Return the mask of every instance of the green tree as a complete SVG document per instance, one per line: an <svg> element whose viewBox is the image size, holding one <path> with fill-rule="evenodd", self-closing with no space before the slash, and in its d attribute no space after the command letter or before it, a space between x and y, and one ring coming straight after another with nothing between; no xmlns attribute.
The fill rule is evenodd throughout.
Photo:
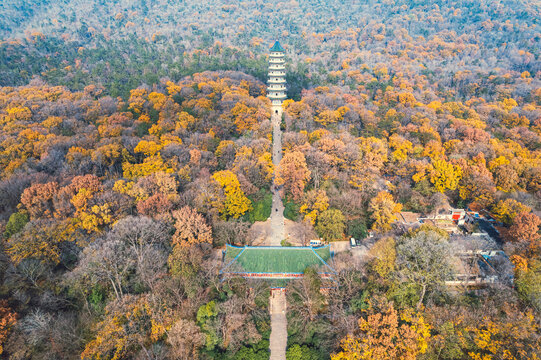
<svg viewBox="0 0 541 360"><path fill-rule="evenodd" d="M366 224L359 219L355 219L357 220L352 220L347 222L347 230L346 230L348 235L355 238L356 240L360 240L364 239L367 235L367 229Z"/></svg>
<svg viewBox="0 0 541 360"><path fill-rule="evenodd" d="M518 292L522 299L524 300L537 310L539 312L541 312L541 261L532 261L532 263L527 271L523 272L519 272L516 280L516 284Z"/></svg>
<svg viewBox="0 0 541 360"><path fill-rule="evenodd" d="M197 323L201 328L205 336L205 346L208 351L212 350L220 343L220 339L216 331L215 323L218 314L218 310L214 301L210 301L210 302L206 304L201 306L198 310L196 318L197 319Z"/></svg>
<svg viewBox="0 0 541 360"><path fill-rule="evenodd" d="M404 237L401 242L397 247L397 256L398 274L402 277L404 281L416 284L421 288L417 307L421 306L428 288L441 284L451 276L453 272L453 268L451 262L452 255L450 246L446 238L437 233L422 231L411 237Z"/></svg>
<svg viewBox="0 0 541 360"><path fill-rule="evenodd" d="M319 360L320 356L318 351L305 345L302 346L298 344L294 344L286 350L286 360Z"/></svg>
<svg viewBox="0 0 541 360"><path fill-rule="evenodd" d="M252 346L244 346L236 353L232 359L237 360L269 360L269 340L262 340Z"/></svg>
<svg viewBox="0 0 541 360"><path fill-rule="evenodd" d="M321 213L318 218L317 224L315 228L319 235L321 237L327 241L333 241L341 239L343 236L345 228L345 218L341 211L336 209L330 209Z"/></svg>
<svg viewBox="0 0 541 360"><path fill-rule="evenodd" d="M20 232L29 221L28 213L20 211L19 212L13 213L10 217L6 226L4 234L4 237L8 239L13 235Z"/></svg>

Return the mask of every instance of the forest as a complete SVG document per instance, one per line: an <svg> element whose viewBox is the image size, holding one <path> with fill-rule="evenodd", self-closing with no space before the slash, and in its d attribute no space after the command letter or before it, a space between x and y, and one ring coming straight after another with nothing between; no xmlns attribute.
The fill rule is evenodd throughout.
<svg viewBox="0 0 541 360"><path fill-rule="evenodd" d="M271 282L220 276L224 246L259 245L258 228L270 220L274 185L280 184L287 227L297 235L290 241L303 246L316 237L331 245L357 239L359 248L334 253L335 285L327 289L317 269L307 268L302 279L287 281L287 360L416 359L541 360L541 33L541 5L535 0L433 0L225 1L5 0L0 25L0 359L186 359L269 360ZM266 96L269 49L277 38L285 48L288 91L281 122L283 156L278 166L273 165L271 102ZM484 286L449 285L463 273L472 274L478 266L469 255L476 253L493 270ZM473 218L450 235L439 218L450 209L460 209ZM496 261L486 254L495 251L502 256ZM417 213L414 227L406 217Z"/></svg>

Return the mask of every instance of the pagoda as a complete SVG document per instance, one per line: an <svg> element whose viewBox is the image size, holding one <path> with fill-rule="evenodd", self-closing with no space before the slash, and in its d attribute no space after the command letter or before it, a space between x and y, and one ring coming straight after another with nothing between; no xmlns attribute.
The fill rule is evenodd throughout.
<svg viewBox="0 0 541 360"><path fill-rule="evenodd" d="M270 50L268 87L267 89L268 97L271 101L273 112L277 113L281 112L281 108L283 101L287 98L286 91L285 66L284 53L285 51L278 41L276 41Z"/></svg>

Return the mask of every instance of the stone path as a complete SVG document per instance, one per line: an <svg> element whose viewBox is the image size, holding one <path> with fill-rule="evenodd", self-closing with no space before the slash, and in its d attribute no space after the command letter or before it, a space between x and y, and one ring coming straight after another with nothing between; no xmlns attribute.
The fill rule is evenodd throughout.
<svg viewBox="0 0 541 360"><path fill-rule="evenodd" d="M286 309L287 305L285 291L276 289L271 291L271 295L269 303L269 307L271 319L270 352L270 360L286 360L287 334L287 326ZM285 239L284 213L284 207L279 193L280 187L273 186L272 191L273 195L272 210L270 222L271 228L266 244L272 246L280 246L283 239ZM282 132L280 128L282 113L282 109L278 107L278 113L275 112L276 108L272 108L272 115L271 120L273 128L273 144L272 155L273 163L276 169L282 157Z"/></svg>
<svg viewBox="0 0 541 360"><path fill-rule="evenodd" d="M287 333L286 303L285 291L279 290L272 290L270 300L271 331L270 338L270 360L286 360Z"/></svg>
<svg viewBox="0 0 541 360"><path fill-rule="evenodd" d="M271 220L271 229L269 238L267 244L271 246L280 246L283 239L285 239L284 226L284 218L283 214L284 208L279 192L280 188L273 185L272 192L273 194ZM277 168L282 156L282 132L280 128L281 118L281 108L277 114L273 110L273 114L271 118L273 129L273 136L272 157L275 168Z"/></svg>

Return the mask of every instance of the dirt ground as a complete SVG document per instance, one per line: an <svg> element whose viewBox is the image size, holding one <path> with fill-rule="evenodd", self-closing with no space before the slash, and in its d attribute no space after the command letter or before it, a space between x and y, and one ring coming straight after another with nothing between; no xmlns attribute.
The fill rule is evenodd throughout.
<svg viewBox="0 0 541 360"><path fill-rule="evenodd" d="M271 225L271 220L270 218L263 222L255 222L252 226L250 230L250 237L253 241L252 246L261 246L265 245L269 246L274 245L270 243ZM300 236L296 227L296 223L288 219L284 219L284 235L286 240L291 244L295 246L303 246ZM314 229L312 229L310 234L307 238L307 242L311 239L317 239L318 237Z"/></svg>

